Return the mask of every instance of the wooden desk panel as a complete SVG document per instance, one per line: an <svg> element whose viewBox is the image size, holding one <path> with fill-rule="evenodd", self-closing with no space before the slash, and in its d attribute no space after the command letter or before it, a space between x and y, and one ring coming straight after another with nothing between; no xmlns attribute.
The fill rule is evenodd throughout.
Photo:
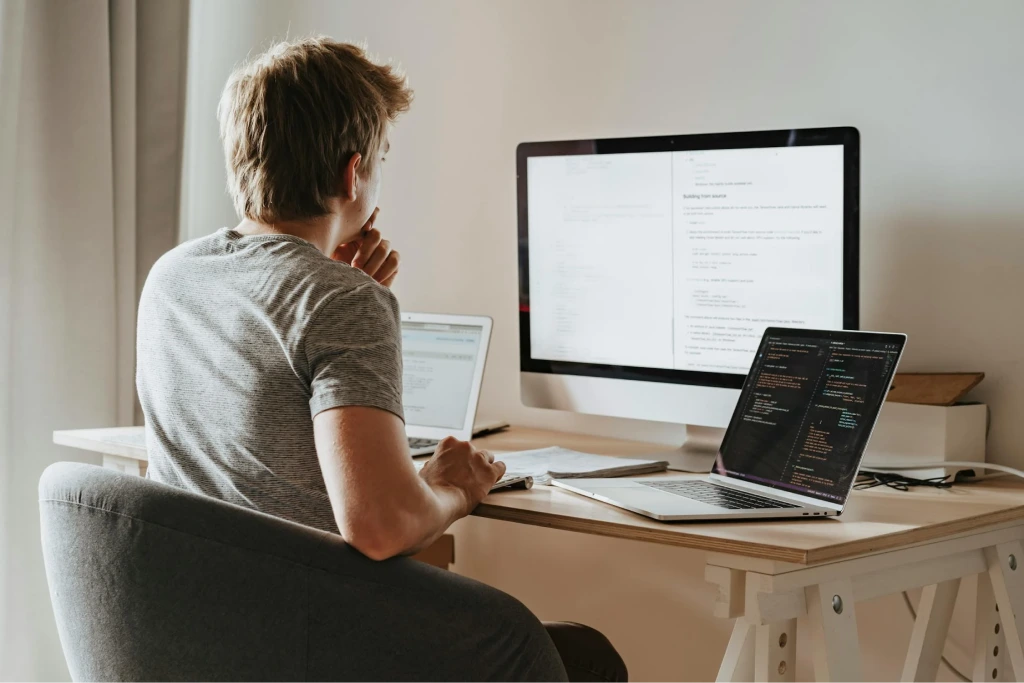
<svg viewBox="0 0 1024 683"><path fill-rule="evenodd" d="M763 522L663 523L552 487L538 485L528 491L505 491L489 495L473 514L477 516L544 527L669 545L798 564L816 564L928 542L1024 519L1024 486L1009 478L945 490L921 490L901 492L885 489L854 493L845 513L840 518ZM478 446L497 452L528 449L555 445L606 455L645 456L666 448L655 444L527 428L515 428L476 440ZM140 427L54 432L55 443L146 460ZM670 473L658 476L698 476Z"/></svg>
<svg viewBox="0 0 1024 683"><path fill-rule="evenodd" d="M537 486L529 491L511 491L492 494L472 513L477 516L546 527L800 564L814 564L922 543L1003 523L1024 519L1024 486L1008 479L943 490L918 490L902 492L883 488L854 493L841 518L760 522L663 523L553 487ZM516 428L480 439L475 443L496 452L556 445L583 451L609 455L641 456L664 450L665 446L525 428ZM698 477L680 473L667 473L656 477Z"/></svg>

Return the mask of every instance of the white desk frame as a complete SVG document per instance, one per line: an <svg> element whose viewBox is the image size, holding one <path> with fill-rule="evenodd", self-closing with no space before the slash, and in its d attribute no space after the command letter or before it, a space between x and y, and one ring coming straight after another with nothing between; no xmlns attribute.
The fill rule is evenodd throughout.
<svg viewBox="0 0 1024 683"><path fill-rule="evenodd" d="M714 615L736 620L718 676L718 681L795 681L797 621L806 621L817 681L863 681L856 621L856 603L917 588L924 588L902 675L902 681L935 681L959 588L964 581L977 581L977 610L972 681L1024 680L1024 653L1021 646L1024 624L1024 526L1017 524L998 529L812 567L718 554L709 554L704 576L720 589Z"/></svg>

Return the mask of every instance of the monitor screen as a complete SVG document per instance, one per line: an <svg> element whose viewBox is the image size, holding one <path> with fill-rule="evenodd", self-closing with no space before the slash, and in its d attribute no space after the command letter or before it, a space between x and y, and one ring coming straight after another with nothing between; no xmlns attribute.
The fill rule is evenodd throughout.
<svg viewBox="0 0 1024 683"><path fill-rule="evenodd" d="M472 392L474 374L484 332L481 326L402 321L403 383L403 408L407 425L456 429L462 429L466 420L468 406Z"/></svg>
<svg viewBox="0 0 1024 683"><path fill-rule="evenodd" d="M842 332L800 332L769 329L760 345L728 429L713 471L718 474L841 504L850 491L863 452L886 395L905 342L904 335Z"/></svg>
<svg viewBox="0 0 1024 683"><path fill-rule="evenodd" d="M701 383L739 388L765 329L770 326L834 329L856 328L856 239L856 178L851 178L850 129L825 129L833 134L803 136L747 133L568 143L528 143L520 161L521 309L525 313L524 370L608 375L608 368L622 368L622 378Z"/></svg>

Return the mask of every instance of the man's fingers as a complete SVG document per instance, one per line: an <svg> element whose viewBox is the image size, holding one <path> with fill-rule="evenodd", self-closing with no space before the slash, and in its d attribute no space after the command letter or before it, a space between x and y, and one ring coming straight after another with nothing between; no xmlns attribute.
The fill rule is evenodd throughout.
<svg viewBox="0 0 1024 683"><path fill-rule="evenodd" d="M484 457L488 463L494 463L495 459L494 454L489 451L485 450L481 450L480 452Z"/></svg>
<svg viewBox="0 0 1024 683"><path fill-rule="evenodd" d="M507 468L505 463L501 461L496 461L493 464L497 477L496 475L495 481L501 478L505 473Z"/></svg>
<svg viewBox="0 0 1024 683"><path fill-rule="evenodd" d="M375 250L360 268L370 276L375 276L390 254L391 250L390 242L385 239L380 241L379 245Z"/></svg>
<svg viewBox="0 0 1024 683"><path fill-rule="evenodd" d="M336 261L340 261L345 263L351 265L352 261L358 250L358 242L349 242L338 246L331 258Z"/></svg>
<svg viewBox="0 0 1024 683"><path fill-rule="evenodd" d="M382 284L389 284L388 280L393 280L399 269L399 252L392 250L374 276L375 279Z"/></svg>
<svg viewBox="0 0 1024 683"><path fill-rule="evenodd" d="M391 287L396 278L398 273L396 272L390 276L379 281L383 286L387 287Z"/></svg>
<svg viewBox="0 0 1024 683"><path fill-rule="evenodd" d="M361 240L356 254L352 261L353 267L363 268L363 264L365 264L373 254L382 241L382 237L380 231L373 228L370 228Z"/></svg>

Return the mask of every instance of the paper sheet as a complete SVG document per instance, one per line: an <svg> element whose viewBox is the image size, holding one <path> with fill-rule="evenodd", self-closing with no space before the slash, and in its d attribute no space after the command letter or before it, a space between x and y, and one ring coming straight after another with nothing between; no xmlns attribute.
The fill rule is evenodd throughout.
<svg viewBox="0 0 1024 683"><path fill-rule="evenodd" d="M595 476L624 475L654 471L664 468L661 461L596 455L571 450L555 446L541 449L496 454L496 459L505 462L508 471L532 476L537 484L548 483L551 478L576 478L590 475Z"/></svg>

